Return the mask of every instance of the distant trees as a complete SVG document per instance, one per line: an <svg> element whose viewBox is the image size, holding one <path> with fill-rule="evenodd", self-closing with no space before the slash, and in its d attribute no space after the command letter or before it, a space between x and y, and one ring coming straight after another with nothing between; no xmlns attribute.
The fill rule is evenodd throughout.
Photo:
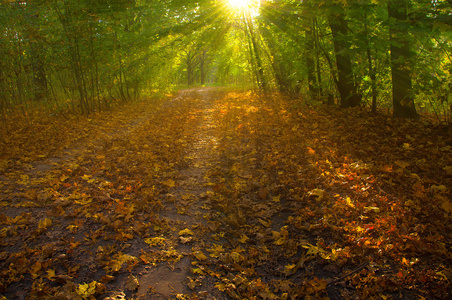
<svg viewBox="0 0 452 300"><path fill-rule="evenodd" d="M142 78L139 74L145 72L145 57L152 40L143 25L148 23L147 15L149 10L141 11L136 2L131 0L105 1L84 0L80 1L65 0L61 1L52 0L46 1L33 0L29 1L2 1L0 5L0 34L2 54L0 58L1 71L0 78L0 92L5 97L1 97L0 104L3 109L17 105L25 105L28 101L49 103L57 109L67 107L85 114L108 107L113 101L123 101L134 98L139 94Z"/></svg>

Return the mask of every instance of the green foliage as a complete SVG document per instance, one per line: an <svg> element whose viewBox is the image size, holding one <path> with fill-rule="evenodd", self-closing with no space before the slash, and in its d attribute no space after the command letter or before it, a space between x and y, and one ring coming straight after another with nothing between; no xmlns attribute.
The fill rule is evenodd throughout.
<svg viewBox="0 0 452 300"><path fill-rule="evenodd" d="M49 0L24 2L4 1L0 3L0 55L0 110L3 116L15 107L22 107L26 111L44 105L55 110L63 108L85 113L106 109L117 102L124 102L157 92L168 91L180 84L224 84L247 85L253 82L293 94L303 94L328 103L338 102L341 69L338 65L337 59L350 57L351 73L346 76L367 105L374 101L381 108L390 108L392 83L390 57L390 47L396 45L396 39L389 39L390 28L408 30L403 37L410 45L410 61L414 100L421 111L435 112L439 119L450 116L451 29L450 1L442 0L435 1L421 0L412 1L405 23L388 17L387 1L363 0L336 1L332 0L314 1L274 0L260 1L260 11L247 12L232 11L225 1L190 1L182 0L160 1L128 0L113 1L103 0L64 1ZM341 15L347 28L333 36L330 22Z"/></svg>

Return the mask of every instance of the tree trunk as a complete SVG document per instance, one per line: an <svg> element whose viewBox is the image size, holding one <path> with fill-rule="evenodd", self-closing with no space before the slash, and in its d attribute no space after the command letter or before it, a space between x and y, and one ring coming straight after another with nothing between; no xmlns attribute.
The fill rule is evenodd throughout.
<svg viewBox="0 0 452 300"><path fill-rule="evenodd" d="M192 85L193 70L191 61L191 57L190 50L187 54L187 83L189 86Z"/></svg>
<svg viewBox="0 0 452 300"><path fill-rule="evenodd" d="M40 101L46 98L48 93L47 76L46 76L44 48L43 39L38 30L39 26L39 11L37 5L34 1L30 1L29 5L31 9L29 16L28 14L29 26L27 32L29 43L31 59L31 64L33 83L33 93L35 101Z"/></svg>
<svg viewBox="0 0 452 300"><path fill-rule="evenodd" d="M309 23L309 27L305 30L306 40L306 48L307 53L305 55L305 61L307 70L308 80L308 87L311 98L315 97L317 93L316 92L315 82L316 82L315 68L315 64L313 56L314 44L314 40L313 31L314 29L312 25L313 23L309 17L309 19L307 23Z"/></svg>
<svg viewBox="0 0 452 300"><path fill-rule="evenodd" d="M206 72L206 66L208 54L207 50L203 50L200 57L200 77L201 85L203 85L205 84Z"/></svg>
<svg viewBox="0 0 452 300"><path fill-rule="evenodd" d="M393 117L412 118L417 118L418 116L415 106L412 90L411 70L410 61L410 46L407 38L408 34L407 11L408 0L390 0L388 4L388 12L391 24L392 20L395 24L391 26L389 30L391 46L390 45L391 59L392 82L393 88Z"/></svg>
<svg viewBox="0 0 452 300"><path fill-rule="evenodd" d="M370 39L370 34L368 29L367 20L367 14L365 11L364 20L364 28L366 47L366 51L369 68L369 71L371 80L372 102L371 108L373 113L376 113L377 109L377 98L376 77L376 72L375 68L373 64L372 53Z"/></svg>
<svg viewBox="0 0 452 300"><path fill-rule="evenodd" d="M306 53L304 54L305 58L305 62L307 70L308 88L311 99L319 96L317 92L316 85L316 65L314 60L315 46L315 25L314 16L310 15L310 11L312 8L312 4L310 0L306 0L302 2L303 10L303 14L306 16L303 23L305 30L305 43Z"/></svg>
<svg viewBox="0 0 452 300"><path fill-rule="evenodd" d="M341 106L345 108L358 106L361 101L361 96L356 91L355 85L353 81L352 65L350 57L348 53L350 46L347 40L347 23L345 17L345 13L342 7L340 7L339 12L334 14L330 13L329 16L329 22L333 38L337 70L337 86L341 101Z"/></svg>

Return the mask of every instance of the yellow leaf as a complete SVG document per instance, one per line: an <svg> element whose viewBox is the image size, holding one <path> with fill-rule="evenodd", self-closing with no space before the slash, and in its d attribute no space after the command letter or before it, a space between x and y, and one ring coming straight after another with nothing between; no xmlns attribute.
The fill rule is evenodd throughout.
<svg viewBox="0 0 452 300"><path fill-rule="evenodd" d="M346 203L349 207L354 208L355 206L351 200L350 197L346 197Z"/></svg>
<svg viewBox="0 0 452 300"><path fill-rule="evenodd" d="M86 175L81 176L82 179L87 181L91 179L90 178L92 177L92 175L88 175L84 174Z"/></svg>
<svg viewBox="0 0 452 300"><path fill-rule="evenodd" d="M52 223L51 219L46 218L44 219L39 221L38 228L39 231L42 232L46 231L48 227L50 227Z"/></svg>
<svg viewBox="0 0 452 300"><path fill-rule="evenodd" d="M409 150L414 150L409 143L404 143L403 146L404 149Z"/></svg>
<svg viewBox="0 0 452 300"><path fill-rule="evenodd" d="M126 289L132 292L136 290L140 285L138 279L134 276L131 273L128 277L126 284Z"/></svg>
<svg viewBox="0 0 452 300"><path fill-rule="evenodd" d="M55 270L49 269L48 271L47 269L47 273L46 278L50 280L54 280L52 279L54 278L56 274L55 275Z"/></svg>
<svg viewBox="0 0 452 300"><path fill-rule="evenodd" d="M260 218L258 220L263 226L268 228L271 224L271 222L266 221Z"/></svg>
<svg viewBox="0 0 452 300"><path fill-rule="evenodd" d="M240 240L239 238L239 242L243 244L246 243L249 238L244 234L242 234Z"/></svg>
<svg viewBox="0 0 452 300"><path fill-rule="evenodd" d="M196 258L197 259L200 261L207 259L207 256L200 250L196 250L198 251L194 251L193 254Z"/></svg>
<svg viewBox="0 0 452 300"><path fill-rule="evenodd" d="M308 243L307 245L302 245L303 248L308 249L308 253L307 251L306 255L317 255L318 253L322 253L326 251L321 248L322 247L315 246L311 244Z"/></svg>
<svg viewBox="0 0 452 300"><path fill-rule="evenodd" d="M214 244L211 249L207 249L207 251L211 252L210 256L216 258L218 258L220 253L224 252L224 250L222 245Z"/></svg>
<svg viewBox="0 0 452 300"><path fill-rule="evenodd" d="M235 163L231 169L231 172L237 172L240 168L240 164L236 163Z"/></svg>
<svg viewBox="0 0 452 300"><path fill-rule="evenodd" d="M239 263L243 262L244 258L244 257L237 252L233 251L230 255L230 256L234 262L235 263Z"/></svg>
<svg viewBox="0 0 452 300"><path fill-rule="evenodd" d="M65 228L67 229L72 233L76 233L78 228L80 227L77 225L69 225Z"/></svg>
<svg viewBox="0 0 452 300"><path fill-rule="evenodd" d="M202 275L204 274L204 271L202 269L198 268L193 268L192 271L193 274Z"/></svg>
<svg viewBox="0 0 452 300"><path fill-rule="evenodd" d="M40 262L36 262L31 268L30 273L33 279L36 279L38 276L38 272L41 270L42 266Z"/></svg>
<svg viewBox="0 0 452 300"><path fill-rule="evenodd" d="M89 299L95 294L96 294L97 283L98 282L94 281L88 284L80 284L77 289L77 294L84 299Z"/></svg>
<svg viewBox="0 0 452 300"><path fill-rule="evenodd" d="M180 236L179 239L180 243L185 244L191 242L193 239L193 237L189 236Z"/></svg>
<svg viewBox="0 0 452 300"><path fill-rule="evenodd" d="M284 274L285 276L289 276L295 273L296 271L296 264L289 264L291 265L286 265L284 269Z"/></svg>
<svg viewBox="0 0 452 300"><path fill-rule="evenodd" d="M136 257L126 254L120 254L115 257L115 259L110 260L105 267L106 271L111 272L118 272L121 268L124 263L127 263L128 265L132 265L137 262L138 259Z"/></svg>
<svg viewBox="0 0 452 300"><path fill-rule="evenodd" d="M166 238L160 237L155 237L153 238L146 238L144 241L152 247L152 246L156 246L157 244L164 245L165 239Z"/></svg>
<svg viewBox="0 0 452 300"><path fill-rule="evenodd" d="M175 181L171 179L169 179L167 180L162 182L162 184L163 184L171 188L171 187L175 187Z"/></svg>
<svg viewBox="0 0 452 300"><path fill-rule="evenodd" d="M419 181L421 181L421 178L415 173L411 173L410 177Z"/></svg>
<svg viewBox="0 0 452 300"><path fill-rule="evenodd" d="M326 289L327 284L326 280L320 279L316 277L315 278L307 283L307 284L311 286L315 292L317 292Z"/></svg>
<svg viewBox="0 0 452 300"><path fill-rule="evenodd" d="M80 242L74 242L76 243L73 242L68 243L70 244L70 248L73 249L77 248L80 244Z"/></svg>
<svg viewBox="0 0 452 300"><path fill-rule="evenodd" d="M321 189L314 189L308 192L308 194L309 196L313 196L317 197L318 202L319 201L323 199L325 191Z"/></svg>
<svg viewBox="0 0 452 300"><path fill-rule="evenodd" d="M409 261L405 258L402 258L402 264L408 266L410 265Z"/></svg>
<svg viewBox="0 0 452 300"><path fill-rule="evenodd" d="M272 199L273 202L280 202L280 196L282 195L277 195L279 196L273 196Z"/></svg>
<svg viewBox="0 0 452 300"><path fill-rule="evenodd" d="M193 233L190 229L186 228L187 229L182 229L184 230L179 231L179 234L180 236L185 235L193 235Z"/></svg>
<svg viewBox="0 0 452 300"><path fill-rule="evenodd" d="M275 240L274 244L277 245L282 245L286 243L289 234L288 231L288 226L283 226L279 232L274 231L273 233L273 237Z"/></svg>
<svg viewBox="0 0 452 300"><path fill-rule="evenodd" d="M364 212L366 212L366 213L371 211L377 213L381 212L379 211L381 210L377 207L364 207Z"/></svg>
<svg viewBox="0 0 452 300"><path fill-rule="evenodd" d="M92 199L91 198L87 198L83 199L83 198L80 200L75 200L75 203L81 205L86 205L92 202Z"/></svg>
<svg viewBox="0 0 452 300"><path fill-rule="evenodd" d="M442 208L446 211L450 213L452 213L452 203L447 200L444 200L443 205L442 203Z"/></svg>

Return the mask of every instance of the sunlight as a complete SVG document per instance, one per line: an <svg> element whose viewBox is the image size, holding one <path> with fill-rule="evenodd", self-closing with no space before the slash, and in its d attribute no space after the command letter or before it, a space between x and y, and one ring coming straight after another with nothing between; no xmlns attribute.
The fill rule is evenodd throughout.
<svg viewBox="0 0 452 300"><path fill-rule="evenodd" d="M242 10L243 9L248 5L250 1L248 0L229 0L229 5L233 8L238 10Z"/></svg>
<svg viewBox="0 0 452 300"><path fill-rule="evenodd" d="M258 12L260 5L261 0L228 0L229 6L234 10L239 12L246 11L250 12L254 15L258 14Z"/></svg>

